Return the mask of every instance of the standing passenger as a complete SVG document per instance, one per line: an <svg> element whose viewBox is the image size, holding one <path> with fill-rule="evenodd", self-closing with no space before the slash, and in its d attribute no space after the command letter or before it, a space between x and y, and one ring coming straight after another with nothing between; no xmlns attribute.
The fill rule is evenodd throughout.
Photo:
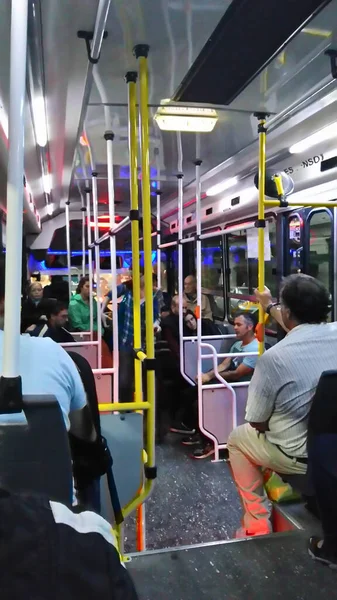
<svg viewBox="0 0 337 600"><path fill-rule="evenodd" d="M134 382L134 330L133 307L133 294L130 289L126 289L126 292L119 306L118 316L119 324L118 332L119 340L120 366L120 377L119 381L120 387L120 401L129 402L133 400ZM145 322L146 318L145 311L145 284L143 275L140 279L140 299L141 333L142 347L146 353L145 330ZM153 317L154 321L153 326L155 330L159 327L159 313L157 299L153 295Z"/></svg>

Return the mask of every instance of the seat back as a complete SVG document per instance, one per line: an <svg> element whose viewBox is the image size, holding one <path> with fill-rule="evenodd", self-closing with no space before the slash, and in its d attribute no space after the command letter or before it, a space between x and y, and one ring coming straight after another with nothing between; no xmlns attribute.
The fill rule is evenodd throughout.
<svg viewBox="0 0 337 600"><path fill-rule="evenodd" d="M308 424L309 442L310 440L310 436L316 434L333 433L337 433L337 370L329 370L322 373L320 378L313 398L309 415Z"/></svg>
<svg viewBox="0 0 337 600"><path fill-rule="evenodd" d="M217 441L218 445L226 444L229 436L235 425L240 425L245 423L245 413L248 391L248 382L246 386L234 388L235 399L229 388L208 389L204 389L202 401L203 409L203 425L206 431L214 435Z"/></svg>
<svg viewBox="0 0 337 600"><path fill-rule="evenodd" d="M94 345L88 344L88 345L84 342L74 342L74 344L69 345L65 345L64 348L68 353L72 352L76 352L78 354L82 356L87 360L93 370L98 368L98 345Z"/></svg>
<svg viewBox="0 0 337 600"><path fill-rule="evenodd" d="M308 419L308 467L306 475L281 475L282 479L287 482L295 489L305 496L309 497L314 496L314 489L311 477L310 461L311 449L311 438L317 434L333 432L337 432L337 370L329 370L322 373L316 388L312 401Z"/></svg>
<svg viewBox="0 0 337 600"><path fill-rule="evenodd" d="M55 397L51 396L23 396L25 420L14 423L12 419L5 423L5 414L2 418L4 422L0 422L0 487L13 492L31 492L45 494L51 499L69 505L72 501L72 469L70 452L67 433L61 409Z"/></svg>

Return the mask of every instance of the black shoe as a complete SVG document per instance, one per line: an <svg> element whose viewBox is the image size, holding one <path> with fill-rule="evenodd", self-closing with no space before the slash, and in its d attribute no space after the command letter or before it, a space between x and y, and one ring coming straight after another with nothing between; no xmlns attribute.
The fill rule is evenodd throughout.
<svg viewBox="0 0 337 600"><path fill-rule="evenodd" d="M182 423L178 423L171 427L170 430L171 432L186 435L191 435L195 434L196 430L188 427L185 424L181 422Z"/></svg>
<svg viewBox="0 0 337 600"><path fill-rule="evenodd" d="M200 445L200 437L198 433L187 437L183 439L181 443L186 446Z"/></svg>
<svg viewBox="0 0 337 600"><path fill-rule="evenodd" d="M195 450L191 456L192 458L197 459L204 459L208 457L213 455L215 453L214 446L212 443L208 443L205 445L201 446Z"/></svg>
<svg viewBox="0 0 337 600"><path fill-rule="evenodd" d="M329 550L325 542L317 536L314 536L309 539L308 548L309 555L315 560L319 561L333 569L337 569L337 549L334 551Z"/></svg>

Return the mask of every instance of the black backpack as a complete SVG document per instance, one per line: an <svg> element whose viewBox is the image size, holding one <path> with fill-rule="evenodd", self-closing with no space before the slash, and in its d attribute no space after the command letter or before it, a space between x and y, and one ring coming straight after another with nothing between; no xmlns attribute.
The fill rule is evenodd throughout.
<svg viewBox="0 0 337 600"><path fill-rule="evenodd" d="M0 489L0 541L1 600L16 600L20 598L27 600L72 600L79 597L88 600L108 598L112 600L137 600L137 595L131 579L121 562L114 544L114 538L108 523L94 513L75 514L67 507L59 503L52 502L40 495L20 494L13 494Z"/></svg>
<svg viewBox="0 0 337 600"><path fill-rule="evenodd" d="M114 479L112 467L113 461L106 440L101 433L100 419L97 394L95 380L90 366L87 360L76 352L69 352L69 355L75 363L78 369L87 396L87 400L90 410L94 426L97 434L97 438L96 442L87 442L76 437L69 433L69 439L73 464L73 472L76 488L79 492L89 486L96 480L107 474L107 479L111 501L116 523L119 524L123 522L123 516Z"/></svg>

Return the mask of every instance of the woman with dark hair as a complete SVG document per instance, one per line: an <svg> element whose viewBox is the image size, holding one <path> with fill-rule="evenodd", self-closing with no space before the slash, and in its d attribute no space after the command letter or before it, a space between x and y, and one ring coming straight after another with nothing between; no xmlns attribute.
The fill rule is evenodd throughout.
<svg viewBox="0 0 337 600"><path fill-rule="evenodd" d="M69 306L69 321L73 330L78 331L90 331L90 284L89 277L85 276L80 279L75 295L71 298ZM93 305L93 330L97 332L97 304L94 300Z"/></svg>

